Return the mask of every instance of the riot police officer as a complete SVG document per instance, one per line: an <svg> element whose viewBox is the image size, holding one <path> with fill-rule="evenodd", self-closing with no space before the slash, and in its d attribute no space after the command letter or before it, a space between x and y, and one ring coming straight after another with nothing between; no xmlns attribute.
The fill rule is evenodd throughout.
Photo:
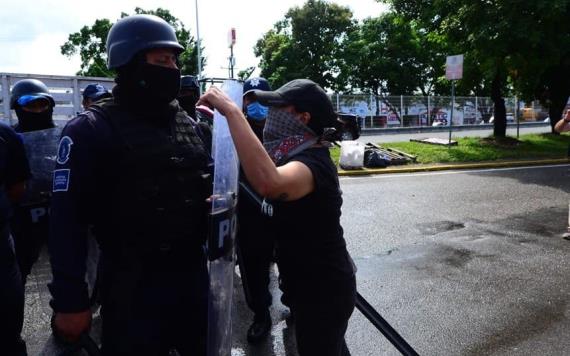
<svg viewBox="0 0 570 356"><path fill-rule="evenodd" d="M151 15L135 15L121 19L111 27L107 40L108 67L117 71L112 98L98 102L66 125L62 134L54 174L51 233L49 242L53 279L49 286L52 296L51 305L55 312L54 331L68 340L74 340L89 329L91 316L84 279L87 224L92 224L102 251L101 301L103 353L107 355L163 355L175 348L180 355L204 355L206 346L208 278L204 245L206 236L207 198L211 192L211 183L208 177L210 159L192 121L179 107L176 99L180 86L180 72L176 63L183 48L178 42L173 28L162 19Z"/></svg>
<svg viewBox="0 0 570 356"><path fill-rule="evenodd" d="M92 105L96 102L103 99L111 97L112 95L107 89L100 84L96 83L92 83L87 85L83 91L82 96L83 97L82 104L83 108L86 109Z"/></svg>
<svg viewBox="0 0 570 356"><path fill-rule="evenodd" d="M25 284L27 277L31 272L33 265L38 259L42 246L46 243L49 229L49 182L48 173L53 166L53 162L45 161L45 157L54 153L42 154L36 155L40 141L50 140L48 136L53 136L55 142L51 143L51 150L55 150L59 133L45 131L54 128L53 113L55 102L46 85L38 79L25 79L17 82L12 88L10 102L11 109L15 110L18 120L15 130L21 134L26 144L28 159L30 163L34 178L25 196L19 204L15 206L11 227L18 262L23 283ZM45 169L44 176L39 172ZM44 130L45 136L39 132Z"/></svg>
<svg viewBox="0 0 570 356"><path fill-rule="evenodd" d="M238 220L238 228L237 237L239 265L247 304L254 314L253 321L247 332L247 340L252 343L261 342L268 334L272 325L269 308L272 303L272 296L269 290L269 277L270 267L273 257L273 240L267 226L268 222L267 217L261 213L259 205L245 192L241 189L239 193ZM263 142L263 130L268 112L268 107L261 104L251 96L253 90L271 91L271 87L264 77L247 79L244 84L243 106L246 119L259 140ZM240 173L241 179L245 180L244 175Z"/></svg>
<svg viewBox="0 0 570 356"><path fill-rule="evenodd" d="M18 124L14 127L16 131L21 133L47 129L55 126L53 119L53 110L55 102L46 85L38 79L24 79L16 83L12 88L10 102L10 108L15 110L18 120Z"/></svg>
<svg viewBox="0 0 570 356"><path fill-rule="evenodd" d="M24 314L24 288L21 282L21 278L13 247L13 242L9 232L8 224L11 214L11 205L20 201L25 191L25 182L30 178L31 174L23 145L14 130L8 126L0 123L0 317L0 342L3 354L12 355L26 355L26 346L20 335L22 330Z"/></svg>

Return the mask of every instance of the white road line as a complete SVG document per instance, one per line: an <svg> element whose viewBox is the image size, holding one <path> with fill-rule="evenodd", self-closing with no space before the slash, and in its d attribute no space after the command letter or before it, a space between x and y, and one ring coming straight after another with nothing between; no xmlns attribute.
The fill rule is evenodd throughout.
<svg viewBox="0 0 570 356"><path fill-rule="evenodd" d="M558 165L533 166L519 167L495 168L474 170L472 169L454 170L446 171L428 172L406 173L402 173L380 174L365 176L348 176L338 177L342 180L367 179L381 179L394 178L409 177L426 176L445 175L458 174L481 173L504 171L524 170L533 169L558 168L563 167L570 167L570 164L562 164Z"/></svg>

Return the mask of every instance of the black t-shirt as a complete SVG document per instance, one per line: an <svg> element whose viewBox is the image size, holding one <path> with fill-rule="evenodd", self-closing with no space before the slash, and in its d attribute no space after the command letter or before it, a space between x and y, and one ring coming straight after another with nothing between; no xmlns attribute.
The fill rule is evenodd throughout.
<svg viewBox="0 0 570 356"><path fill-rule="evenodd" d="M315 188L313 192L298 200L286 202L272 202L274 214L271 219L273 232L276 239L280 273L289 285L324 284L334 280L352 278L354 271L351 259L347 251L342 228L340 222L342 199L336 168L330 157L328 148L322 147L308 149L292 157L289 161L297 161L303 163L311 170L315 184Z"/></svg>

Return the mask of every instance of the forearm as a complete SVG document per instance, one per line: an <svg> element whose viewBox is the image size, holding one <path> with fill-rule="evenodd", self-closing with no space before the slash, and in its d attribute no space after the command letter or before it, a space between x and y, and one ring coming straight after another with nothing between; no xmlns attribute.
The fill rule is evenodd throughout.
<svg viewBox="0 0 570 356"><path fill-rule="evenodd" d="M564 119L562 119L558 121L555 126L554 129L556 132L561 133L566 131L570 131L570 122L569 122Z"/></svg>
<svg viewBox="0 0 570 356"><path fill-rule="evenodd" d="M226 116L231 134L244 172L250 184L257 193L265 197L271 197L279 191L280 177L277 168L256 136L243 115L236 106L232 111L226 112Z"/></svg>

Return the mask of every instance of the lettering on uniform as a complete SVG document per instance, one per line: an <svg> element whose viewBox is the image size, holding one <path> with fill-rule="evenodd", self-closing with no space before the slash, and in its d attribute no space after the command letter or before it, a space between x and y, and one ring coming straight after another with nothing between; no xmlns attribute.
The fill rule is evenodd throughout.
<svg viewBox="0 0 570 356"><path fill-rule="evenodd" d="M34 208L30 210L30 215L32 223L38 223L41 217L46 216L48 212L47 208L41 207L37 207L39 208Z"/></svg>
<svg viewBox="0 0 570 356"><path fill-rule="evenodd" d="M237 224L237 220L235 215L230 218L232 219L227 219L220 221L219 226L218 244L218 248L224 248L224 241L229 237L235 238Z"/></svg>
<svg viewBox="0 0 570 356"><path fill-rule="evenodd" d="M59 144L57 156L56 161L59 164L66 164L69 159L71 152L71 146L73 145L73 141L69 136L65 136L63 137L62 137Z"/></svg>
<svg viewBox="0 0 570 356"><path fill-rule="evenodd" d="M53 175L53 192L64 192L68 191L70 175L70 169L57 169L59 170L54 170Z"/></svg>
<svg viewBox="0 0 570 356"><path fill-rule="evenodd" d="M264 199L261 206L261 211L265 216L272 217L273 215L273 206Z"/></svg>

